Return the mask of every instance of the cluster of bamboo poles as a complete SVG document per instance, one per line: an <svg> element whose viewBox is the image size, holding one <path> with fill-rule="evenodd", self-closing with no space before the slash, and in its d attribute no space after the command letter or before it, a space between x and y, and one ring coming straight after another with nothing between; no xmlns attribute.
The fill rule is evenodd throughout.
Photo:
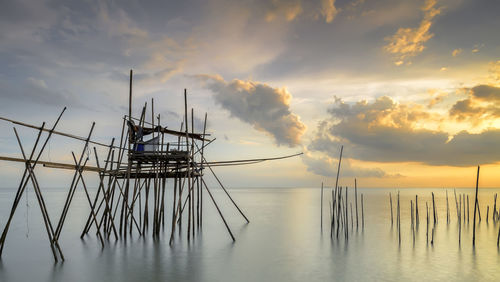
<svg viewBox="0 0 500 282"><path fill-rule="evenodd" d="M352 201L349 201L349 188L347 187L338 186L338 185L343 149L343 145L341 147L335 186L331 190L331 198L329 204L330 217L329 224L331 238L335 237L338 239L342 232L346 242L349 238L350 232L358 231L360 227L364 230L364 197L361 192L360 201L358 200L357 181L358 180L354 179L354 199L355 211L353 211L353 205ZM320 209L320 220L321 232L323 229L323 202L324 186L322 182L321 186ZM361 208L361 216L359 216L358 207L359 201ZM351 226L349 230L349 225Z"/></svg>
<svg viewBox="0 0 500 282"><path fill-rule="evenodd" d="M132 119L132 70L130 73L129 114L123 120L119 147L114 145L115 139L108 145L90 140L96 123L93 123L87 137L83 138L55 130L66 108L61 112L52 128L46 130L44 122L41 127L3 118L2 119L15 124L39 130L37 139L29 155L27 155L15 127L14 130L23 158L0 157L1 160L24 162L25 168L6 224L0 238L0 256L1 256L12 219L29 182L33 186L44 222L52 252L55 260L65 259L59 244L59 239L74 196L78 187L82 187L90 209L81 235L81 239L93 229L97 236L102 247L112 236L115 240L126 239L135 232L142 237L149 229L151 224L153 238L158 238L165 226L167 209L166 197L167 179L174 186L171 202L171 223L169 244L173 242L176 232L181 235L182 226L187 222L187 239L190 240L203 225L203 196L205 190L234 242L235 238L212 193L203 177L203 172L207 167L228 198L248 224L249 220L235 202L211 167L254 163L287 157L261 159L226 161L209 163L204 156L204 148L214 140L206 139L207 114L205 114L203 133L194 133L194 112L191 108L191 124L188 118L186 89L184 93L184 120L179 131L168 130L160 126L160 115L154 116L154 100L151 101L151 122L146 122L146 103L139 119ZM46 167L61 169L73 169L74 173L63 208L56 225L52 224L45 201L35 174L36 164L42 164ZM79 156L72 152L74 165L41 161L40 158L53 133L83 141L84 145ZM132 127L125 125L133 120L138 121L139 128L144 128L147 123L152 131L152 139L158 138L157 148L146 154L137 151L132 136ZM90 194L84 172L97 172L99 181L93 200ZM89 166L91 143L108 148L104 162L100 161L96 147L92 148L95 166ZM176 136L174 142L167 142L165 135ZM42 143L42 132L49 132Z"/></svg>
<svg viewBox="0 0 500 282"><path fill-rule="evenodd" d="M457 195L455 188L454 193L456 211L458 238L458 243L461 244L462 238L462 224L469 224L470 220L470 206L469 196L464 193ZM434 235L436 226L438 223L438 216L434 192L431 192L432 205L431 210L427 201L425 202L426 208L426 241L432 245L434 244ZM476 217L479 224L481 221L481 211L478 198L479 186L479 179L480 165L477 168L477 176L476 181L473 217L473 228L472 245L475 246L476 238ZM415 201L410 200L410 220L413 243L415 243L415 234L418 230L419 224L418 195L415 195ZM401 208L400 201L400 195L398 190L397 195L397 205L395 209L396 217L396 226L398 234L398 241L401 245L401 217L400 212ZM497 192L493 197L492 213L491 218L494 223L500 220L500 209L497 209ZM450 206L448 195L448 190L446 190L446 223L451 224ZM391 228L394 223L394 217L392 193L389 193ZM486 205L486 222L488 223L490 215L490 206ZM497 246L500 246L500 224L497 239ZM429 227L432 223L431 229L429 232Z"/></svg>

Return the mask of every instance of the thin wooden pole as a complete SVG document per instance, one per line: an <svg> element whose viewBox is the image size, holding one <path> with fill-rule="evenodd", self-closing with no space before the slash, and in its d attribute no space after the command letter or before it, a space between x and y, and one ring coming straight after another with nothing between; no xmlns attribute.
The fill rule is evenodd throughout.
<svg viewBox="0 0 500 282"><path fill-rule="evenodd" d="M428 241L429 225L429 210L427 200L426 203L426 241L428 245Z"/></svg>
<svg viewBox="0 0 500 282"><path fill-rule="evenodd" d="M336 182L335 186L337 189L339 176L340 170L342 157L343 149L343 144L341 147L339 160L337 173L336 178Z"/></svg>
<svg viewBox="0 0 500 282"><path fill-rule="evenodd" d="M489 210L489 206L488 204L487 209L486 221L488 224Z"/></svg>
<svg viewBox="0 0 500 282"><path fill-rule="evenodd" d="M35 180L33 171L31 165L31 159L35 150L41 135L42 130L39 131L36 141L29 159L27 158L20 140L19 136L15 127L14 128L15 135L23 157L26 162L26 168L29 174L28 176L28 180L31 180L39 205L44 222L49 240L50 245L54 258L57 263L58 259L54 246L53 234L53 230L51 227L50 220L47 213L46 209L44 209L44 205L41 200L41 194L37 188L37 184ZM44 128L45 123L44 121L41 128ZM2 246L3 248L3 243Z"/></svg>
<svg viewBox="0 0 500 282"><path fill-rule="evenodd" d="M228 225L224 217L215 200L212 194L208 188L204 180L202 180L202 182L210 197L218 212L225 225L227 230L231 237L234 243L235 239L235 238L232 233L231 230Z"/></svg>
<svg viewBox="0 0 500 282"><path fill-rule="evenodd" d="M433 214L434 224L438 223L437 222L436 208L435 203L435 199L434 194L435 193L431 192L432 196L433 208Z"/></svg>
<svg viewBox="0 0 500 282"><path fill-rule="evenodd" d="M475 193L474 209L473 228L473 236L472 243L473 247L475 246L475 242L476 224L476 212L478 208L477 206L478 204L478 183L479 179L480 165L479 167L478 165L477 170L476 188Z"/></svg>
<svg viewBox="0 0 500 282"><path fill-rule="evenodd" d="M76 168L73 176L72 183L68 192L68 196L67 197L57 226L55 232L55 236L54 236L56 240L58 239L62 230L66 217L68 211L71 203L79 181L76 179L79 179L78 175L78 171ZM84 158L85 151L87 150L89 142L90 139L96 122L93 122L87 138L78 162L77 167L80 167Z"/></svg>
<svg viewBox="0 0 500 282"><path fill-rule="evenodd" d="M0 259L2 254L5 241L10 225L12 219L16 210L22 194L23 193L28 182L26 178L28 172L28 168L25 168L22 179L20 182L16 195L15 199L12 206L8 221L4 228L4 229L0 238ZM62 111L59 115L57 119L52 127L49 131L49 133L35 160L31 166L33 170L34 169L46 146L61 118L67 107L64 107ZM39 128L40 132L38 135L37 140L40 138L41 133L45 128L43 126ZM38 141L35 144L35 145L31 154L30 159L31 160Z"/></svg>
<svg viewBox="0 0 500 282"><path fill-rule="evenodd" d="M225 193L236 208L239 212L244 218L247 222L247 223L251 222L249 220L236 203L227 191L226 189L211 167L206 160L205 158L204 161L204 162L207 166L219 184Z"/></svg>
<svg viewBox="0 0 500 282"><path fill-rule="evenodd" d="M419 222L419 218L418 203L418 195L416 195L415 198L416 198L415 205L415 212L416 222L416 226L418 229Z"/></svg>
<svg viewBox="0 0 500 282"><path fill-rule="evenodd" d="M204 169L203 159L204 159L205 138L206 134L207 118L207 113L205 113L203 131L203 137L201 147L201 162L200 160L201 165L200 169L201 173L200 179L202 180L204 175L203 173ZM203 222L203 188L201 185L200 190L200 228L202 228Z"/></svg>

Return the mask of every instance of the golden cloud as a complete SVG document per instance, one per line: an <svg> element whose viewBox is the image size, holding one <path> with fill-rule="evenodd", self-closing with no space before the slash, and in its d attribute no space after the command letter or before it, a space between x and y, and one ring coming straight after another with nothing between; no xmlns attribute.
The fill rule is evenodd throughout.
<svg viewBox="0 0 500 282"><path fill-rule="evenodd" d="M433 35L430 31L434 17L441 12L441 8L435 8L436 0L427 0L422 8L424 13L424 17L419 26L415 28L399 28L395 34L385 39L385 40L390 42L383 48L388 52L395 55L396 59L395 64L399 66L407 62L408 58L415 56L422 52L425 48L424 43L433 37Z"/></svg>
<svg viewBox="0 0 500 282"><path fill-rule="evenodd" d="M462 51L462 49L458 48L459 49L454 49L452 52L452 56L455 57L459 55Z"/></svg>
<svg viewBox="0 0 500 282"><path fill-rule="evenodd" d="M331 23L335 18L338 13L338 11L336 7L335 6L335 0L321 0L321 15L326 19L324 20L328 23Z"/></svg>
<svg viewBox="0 0 500 282"><path fill-rule="evenodd" d="M266 15L266 21L270 22L275 20L280 17L284 17L286 21L293 21L297 16L303 12L302 6L300 0L290 1L286 1L274 0L271 2L272 6L267 12Z"/></svg>
<svg viewBox="0 0 500 282"><path fill-rule="evenodd" d="M345 150L351 152L351 158L364 161L389 162L414 162L432 165L465 166L496 163L500 161L500 152L497 145L500 140L500 128L489 127L475 134L464 130L455 134L451 134L443 130L440 125L449 121L447 116L431 111L423 105L415 103L399 103L386 96L377 98L374 102L360 101L353 104L346 103L340 99L336 99L334 105L328 110L329 116L319 124L314 138L308 148L311 151L325 154L331 158L335 158L338 154L338 148L343 144ZM490 86L480 85L470 89L470 98L457 102L449 111L450 116L461 114L465 116L479 116L485 119L498 117L500 110L494 108L480 107L476 103L484 103L497 104L500 100L500 88L494 88Z"/></svg>

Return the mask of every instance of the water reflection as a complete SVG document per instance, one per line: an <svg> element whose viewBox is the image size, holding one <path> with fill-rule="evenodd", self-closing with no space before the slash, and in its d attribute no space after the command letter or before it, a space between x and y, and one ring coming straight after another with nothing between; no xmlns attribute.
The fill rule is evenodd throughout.
<svg viewBox="0 0 500 282"><path fill-rule="evenodd" d="M462 243L458 244L458 227L453 196L449 198L451 223L446 224L446 198L444 190L417 189L401 189L401 244L399 244L396 222L391 226L388 193L396 190L380 189L359 189L365 196L365 226L357 229L354 222L348 241L342 236L330 238L329 211L325 203L323 232L320 227L318 206L320 201L319 189L235 189L231 192L252 222L247 224L221 193L214 193L236 238L236 242L232 242L214 207L208 202L204 203L205 210L204 229L188 242L185 232L178 236L171 247L168 243L170 223L165 222L165 230L159 240L153 239L150 233L143 237L133 236L124 241L109 241L103 251L95 235L78 239L88 210L82 193L75 194L76 205L72 207L60 240L67 262L54 264L40 214L34 201L28 212L20 210L14 219L0 265L0 281L155 281L162 280L185 281L311 281L344 280L364 281L371 280L399 281L404 280L500 280L500 253L496 245L499 223L491 220L478 223L476 248L472 248L472 221L462 223ZM435 193L439 222L435 225L434 244L426 241L425 202L431 202L431 190ZM51 217L59 213L65 192L57 189L44 189ZM0 224L5 223L15 190L0 190ZM415 193L419 196L420 220L413 237L410 218L410 200L415 200ZM499 190L479 190L482 213L486 204L492 205L493 194ZM472 199L473 190L457 189L457 194L467 194ZM26 216L29 217L30 237L26 238ZM429 233L434 225L429 223Z"/></svg>

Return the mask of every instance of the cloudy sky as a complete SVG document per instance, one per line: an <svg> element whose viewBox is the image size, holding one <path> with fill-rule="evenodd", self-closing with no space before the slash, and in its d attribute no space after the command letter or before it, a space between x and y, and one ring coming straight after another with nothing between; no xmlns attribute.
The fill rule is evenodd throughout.
<svg viewBox="0 0 500 282"><path fill-rule="evenodd" d="M321 181L333 185L340 147L345 146L341 182L351 186L355 176L363 187L469 187L474 185L476 164L482 165L481 186L500 187L500 17L500 2L488 0L327 0L309 1L259 0L237 1L31 1L2 1L0 18L0 116L37 124L46 121L51 125L64 106L68 107L58 129L85 136L95 120L94 139L107 142L120 134L122 117L128 112L128 71L134 69L134 114L139 115L142 105L154 98L155 111L161 115L163 125L178 130L182 119L183 89L187 88L190 108L194 108L196 128L200 128L204 115L208 113L209 131L216 140L207 153L210 160L268 157L304 152L304 157L249 166L219 169L220 177L230 186L319 186ZM63 138L54 138L42 158L71 163L71 150L80 153L81 144L68 142ZM1 121L0 126L0 155L20 157L11 124ZM0 162L1 187L15 185L20 172L18 165ZM20 130L25 147L30 147L36 136L33 130ZM43 177L61 182L67 175L49 170Z"/></svg>

